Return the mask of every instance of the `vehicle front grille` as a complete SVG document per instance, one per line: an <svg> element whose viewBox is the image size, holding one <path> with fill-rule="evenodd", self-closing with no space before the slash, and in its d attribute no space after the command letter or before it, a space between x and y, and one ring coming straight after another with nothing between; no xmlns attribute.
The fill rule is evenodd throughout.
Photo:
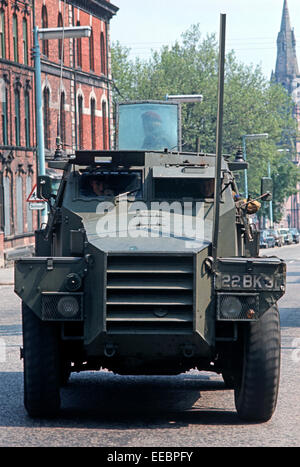
<svg viewBox="0 0 300 467"><path fill-rule="evenodd" d="M107 262L106 324L108 333L170 333L174 334L191 332L193 328L193 305L194 301L193 266L193 256L151 256L124 255L120 256L108 256Z"/></svg>

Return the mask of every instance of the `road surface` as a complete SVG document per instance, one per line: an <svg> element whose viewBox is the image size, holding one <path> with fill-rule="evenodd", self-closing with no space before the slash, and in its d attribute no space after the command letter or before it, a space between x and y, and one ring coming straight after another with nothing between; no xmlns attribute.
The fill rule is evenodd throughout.
<svg viewBox="0 0 300 467"><path fill-rule="evenodd" d="M222 378L216 374L194 371L174 377L147 377L119 376L106 371L73 374L67 387L62 390L62 410L59 418L51 420L33 420L28 417L23 406L23 368L18 348L22 345L22 336L19 298L14 294L12 285L0 279L0 373L0 446L17 446L21 447L40 446L135 447L173 447L190 448L202 446L284 446L291 447L300 445L300 253L300 245L284 247L262 251L262 255L277 255L287 260L288 271L287 292L279 303L281 319L282 345L282 356L280 390L276 412L269 422L261 424L248 424L240 421L236 414L232 390L225 390Z"/></svg>

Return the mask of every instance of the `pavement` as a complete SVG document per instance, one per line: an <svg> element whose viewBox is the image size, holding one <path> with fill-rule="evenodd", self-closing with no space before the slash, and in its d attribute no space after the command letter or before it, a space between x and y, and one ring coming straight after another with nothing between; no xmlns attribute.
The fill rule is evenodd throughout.
<svg viewBox="0 0 300 467"><path fill-rule="evenodd" d="M14 269L13 264L12 266L4 268L0 268L0 286L7 285L14 285Z"/></svg>

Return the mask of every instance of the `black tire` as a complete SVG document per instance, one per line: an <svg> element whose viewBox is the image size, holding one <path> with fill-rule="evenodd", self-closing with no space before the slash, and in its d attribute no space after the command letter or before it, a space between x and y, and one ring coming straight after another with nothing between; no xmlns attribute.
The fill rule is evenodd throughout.
<svg viewBox="0 0 300 467"><path fill-rule="evenodd" d="M65 359L64 358L61 362L60 367L60 386L66 386L69 380L71 373L71 363L69 360Z"/></svg>
<svg viewBox="0 0 300 467"><path fill-rule="evenodd" d="M245 328L243 360L242 367L235 389L235 403L238 414L241 419L250 421L265 422L271 418L276 407L280 374L280 322L278 309L276 305L267 310L257 322L251 323Z"/></svg>
<svg viewBox="0 0 300 467"><path fill-rule="evenodd" d="M222 375L226 389L234 389L235 385L235 378L234 374L228 371L224 370L222 373Z"/></svg>
<svg viewBox="0 0 300 467"><path fill-rule="evenodd" d="M32 310L22 303L23 337L24 378L24 404L28 414L32 417L44 417L55 416L59 410L60 406L60 396L59 385L60 381L59 360L59 336L55 324L43 322L36 316Z"/></svg>

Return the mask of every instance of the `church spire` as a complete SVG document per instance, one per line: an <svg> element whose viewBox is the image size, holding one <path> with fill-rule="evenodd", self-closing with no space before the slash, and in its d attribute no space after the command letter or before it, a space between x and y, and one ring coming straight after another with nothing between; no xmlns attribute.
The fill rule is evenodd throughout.
<svg viewBox="0 0 300 467"><path fill-rule="evenodd" d="M282 15L281 26L280 31L289 31L291 30L289 12L287 2L287 0L284 0L283 10Z"/></svg>
<svg viewBox="0 0 300 467"><path fill-rule="evenodd" d="M292 84L295 78L299 76L299 72L296 51L296 43L294 31L291 27L290 19L287 0L284 0L280 31L277 38L277 56L275 72L275 81L282 84L290 92L292 92L293 85Z"/></svg>

